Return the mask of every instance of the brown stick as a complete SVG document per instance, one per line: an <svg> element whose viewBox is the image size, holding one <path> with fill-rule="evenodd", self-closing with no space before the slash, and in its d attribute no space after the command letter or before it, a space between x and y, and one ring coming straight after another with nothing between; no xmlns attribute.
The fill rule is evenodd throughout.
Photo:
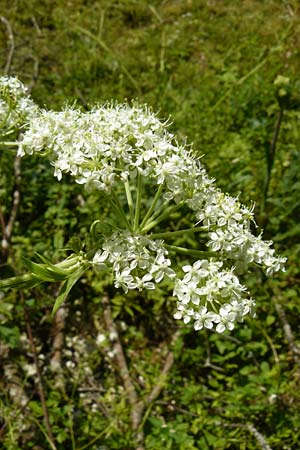
<svg viewBox="0 0 300 450"><path fill-rule="evenodd" d="M6 235L8 239L9 240L12 234L14 223L15 222L20 202L20 194L21 172L21 160L17 155L14 159L14 165L13 163L14 171L15 183L13 195L13 199L11 211L10 216L8 222L6 226Z"/></svg>
<svg viewBox="0 0 300 450"><path fill-rule="evenodd" d="M41 372L37 354L37 351L32 332L32 328L31 328L29 315L25 305L23 293L21 291L21 296L24 307L24 314L26 323L26 327L35 366L36 366L36 380L38 392L43 412L43 416L44 422L50 443L53 450L56 450L56 447L54 437L52 433L49 417L49 414L46 402L46 399L44 391Z"/></svg>
<svg viewBox="0 0 300 450"><path fill-rule="evenodd" d="M156 382L156 383L153 388L146 400L146 406L149 406L159 395L164 387L166 380L168 374L174 362L174 354L172 350L168 350L170 351L167 354L166 359L164 364L160 375ZM171 348L180 336L180 330L178 329L174 334L169 345Z"/></svg>
<svg viewBox="0 0 300 450"><path fill-rule="evenodd" d="M131 379L128 367L122 345L120 340L118 331L116 326L112 318L109 297L107 293L104 293L102 300L102 302L104 309L104 318L108 331L114 335L115 339L114 346L116 361L118 365L119 370L128 398L128 400L133 410L135 409L139 402L138 396L134 385ZM134 411L132 414L132 421L135 430L136 428L136 419Z"/></svg>
<svg viewBox="0 0 300 450"><path fill-rule="evenodd" d="M243 428L248 430L256 439L260 449L263 450L272 450L271 448L266 441L263 435L251 424L231 423L233 424L223 424L224 427L233 428Z"/></svg>
<svg viewBox="0 0 300 450"><path fill-rule="evenodd" d="M66 307L60 307L57 311L54 317L52 331L53 338L52 351L52 356L50 360L50 366L53 371L56 372L61 370L62 351L64 344L64 333L66 313Z"/></svg>
<svg viewBox="0 0 300 450"><path fill-rule="evenodd" d="M295 341L295 337L294 336L290 325L287 319L284 309L275 296L273 294L272 298L276 311L280 320L282 324L285 337L290 349L293 358L295 363L299 366L300 364L300 350Z"/></svg>
<svg viewBox="0 0 300 450"><path fill-rule="evenodd" d="M15 48L14 37L13 33L12 28L9 21L3 16L0 16L0 21L5 25L8 37L9 48L7 56L7 58L5 66L3 70L6 75L9 74L11 68L13 56Z"/></svg>
<svg viewBox="0 0 300 450"><path fill-rule="evenodd" d="M139 399L137 391L131 378L122 344L119 335L117 328L113 320L111 312L109 295L105 293L102 298L102 302L104 309L104 318L107 330L114 335L114 345L115 357L121 378L122 379L131 409L131 415L132 427L136 434L137 450L144 450L144 434L141 426L145 409L158 397L164 387L168 372L169 372L174 362L174 355L172 349L168 352L160 375L157 380L156 383L145 401ZM170 344L168 346L173 345L180 335L180 331L178 329L174 334Z"/></svg>
<svg viewBox="0 0 300 450"><path fill-rule="evenodd" d="M5 226L5 222L1 207L0 208L0 221L2 233L1 249L2 255L2 262L6 262L9 253L10 241L12 236L13 228L17 215L21 197L20 195L21 173L21 162L20 158L16 156L13 163L14 170L14 174L15 182L12 197L13 195L13 199L10 214L7 224Z"/></svg>
<svg viewBox="0 0 300 450"><path fill-rule="evenodd" d="M2 210L1 203L0 205L0 223L2 235L2 240L6 239L6 228L5 224L4 217ZM1 243L1 246L3 246L3 243Z"/></svg>

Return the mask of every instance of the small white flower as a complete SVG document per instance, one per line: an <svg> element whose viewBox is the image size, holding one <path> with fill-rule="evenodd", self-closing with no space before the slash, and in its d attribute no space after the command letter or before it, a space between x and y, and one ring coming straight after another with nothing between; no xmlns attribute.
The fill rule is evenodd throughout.
<svg viewBox="0 0 300 450"><path fill-rule="evenodd" d="M104 334L100 333L99 333L96 338L96 344L100 346L106 341L106 336Z"/></svg>
<svg viewBox="0 0 300 450"><path fill-rule="evenodd" d="M212 329L214 324L214 322L216 322L217 315L216 314L212 312L208 312L206 307L201 307L197 313L195 315L195 320L194 327L195 331L200 330L204 327L208 329Z"/></svg>

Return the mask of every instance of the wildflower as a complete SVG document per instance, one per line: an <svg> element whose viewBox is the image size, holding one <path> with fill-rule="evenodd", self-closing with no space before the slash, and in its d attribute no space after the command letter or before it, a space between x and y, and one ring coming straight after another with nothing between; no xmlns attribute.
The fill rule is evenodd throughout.
<svg viewBox="0 0 300 450"><path fill-rule="evenodd" d="M177 310L173 317L193 325L195 330L206 328L220 332L233 329L237 321L241 322L247 314L254 315L255 302L249 297L246 287L241 284L236 274L247 270L250 264L259 264L269 277L279 270L284 270L285 259L276 255L271 243L252 233L253 209L241 205L238 199L223 193L207 174L199 159L184 145L179 145L167 128L147 106L108 103L85 113L71 107L59 112L41 110L26 114L28 124L21 138L18 152L19 156L30 155L34 153L47 156L54 169L54 174L60 181L66 173L71 175L78 184L82 185L89 191L96 190L103 194L117 216L111 233L94 242L94 252L88 263L97 270L112 269L114 287L123 289L126 294L130 290L152 290L167 277L174 285L173 295L177 298ZM170 255L173 250L182 253L182 248L168 245L167 240L173 232L153 233L168 216L168 211L173 211L181 207L188 208L194 216L195 227L192 231L201 231L201 250L194 249L183 251L187 257L190 253L190 261L184 261L181 277ZM17 98L27 98L21 87L14 87L15 82L11 81L10 91L16 90ZM176 235L185 234L185 230L175 230ZM193 255L197 252L204 255L197 259Z"/></svg>
<svg viewBox="0 0 300 450"><path fill-rule="evenodd" d="M0 77L0 124L3 129L17 129L25 124L27 120L36 115L38 111L38 108L28 94L27 88L15 77L3 76L5 77Z"/></svg>

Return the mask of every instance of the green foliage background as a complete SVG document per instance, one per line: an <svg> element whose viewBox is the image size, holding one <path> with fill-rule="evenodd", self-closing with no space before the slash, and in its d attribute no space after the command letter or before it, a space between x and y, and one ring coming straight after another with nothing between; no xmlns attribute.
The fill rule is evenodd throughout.
<svg viewBox="0 0 300 450"><path fill-rule="evenodd" d="M249 287L258 304L257 318L249 320L229 334L219 335L185 329L174 349L175 360L162 393L147 412L144 422L145 449L211 450L264 448L251 427L260 432L273 450L298 450L300 441L299 346L299 271L300 229L299 220L300 186L299 154L300 84L300 12L297 0L114 0L52 0L11 1L0 0L2 14L8 20L13 32L14 50L10 72L32 87L32 96L39 105L55 109L75 102L83 108L112 99L122 101L134 99L149 104L163 118L172 117L171 128L178 137L191 143L220 187L248 204L256 202L256 220L265 237L273 240L279 253L288 257L287 272L268 282L258 271L251 275ZM23 342L26 331L25 309L33 330L38 352L43 355L43 380L51 426L58 449L136 449L125 394L112 361L103 346L95 345L97 333L104 333L101 304L102 286L91 273L76 286L69 298L65 337L76 365L71 371L64 362L64 389L57 386L47 365L51 357L52 327L51 309L58 286L38 288L21 296L13 291L2 296L0 311L0 357L13 366L14 377L9 378L3 369L0 381L1 422L0 433L3 449L51 449L43 423L43 415L36 385L24 367L32 362L32 354ZM31 257L36 251L58 262L61 258L61 249L72 236L83 237L92 221L105 214L105 206L95 194L88 195L70 180L55 182L48 162L29 158L22 161L21 184L22 199L14 229L8 261L1 261L1 277L24 270L20 256ZM159 374L164 352L163 343L169 340L177 325L172 318L172 304L162 290L146 298L133 294L125 298L119 292L114 298L114 316L120 325L134 383L142 396L149 391ZM10 215L14 188L13 153L2 148L0 152L0 200L5 219ZM7 28L2 21L0 28L0 65L4 72L11 45ZM28 396L28 403L21 409L12 402L8 392L12 383L19 383ZM283 114L274 159L271 146L280 110ZM279 75L289 79L284 91L274 83ZM73 348L76 340L82 342L80 351ZM99 408L90 408L95 399Z"/></svg>

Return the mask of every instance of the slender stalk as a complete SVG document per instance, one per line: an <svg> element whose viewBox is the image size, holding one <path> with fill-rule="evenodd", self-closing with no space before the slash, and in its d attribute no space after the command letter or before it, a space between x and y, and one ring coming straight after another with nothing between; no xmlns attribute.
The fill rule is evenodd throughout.
<svg viewBox="0 0 300 450"><path fill-rule="evenodd" d="M215 256L216 254L216 252L206 251L202 251L191 249L175 246L164 244L165 248L168 250L185 255L199 257L204 258L202 257Z"/></svg>
<svg viewBox="0 0 300 450"><path fill-rule="evenodd" d="M138 173L138 180L137 193L135 210L134 223L134 231L137 231L139 226L140 215L141 207L142 191L143 185L143 181L142 177L140 173Z"/></svg>
<svg viewBox="0 0 300 450"><path fill-rule="evenodd" d="M163 184L160 184L160 185L153 200L152 204L146 214L143 220L140 227L142 231L144 226L145 225L155 209L155 208L160 197L163 189Z"/></svg>
<svg viewBox="0 0 300 450"><path fill-rule="evenodd" d="M116 195L113 192L111 193L112 197L111 199L109 195L106 195L107 198L110 203L121 220L126 226L130 231L132 231L132 227L128 221L127 217Z"/></svg>
<svg viewBox="0 0 300 450"><path fill-rule="evenodd" d="M17 142L11 141L13 142L5 142L1 141L3 142L0 141L0 145L3 144L1 145L12 146L19 146L19 143Z"/></svg>
<svg viewBox="0 0 300 450"><path fill-rule="evenodd" d="M109 432L108 431L114 426L110 425L108 427L103 430L96 436L93 439L83 446L77 449L80 450L84 450L92 447L90 446L95 443L98 440L104 436L102 435L106 435L104 434Z"/></svg>
<svg viewBox="0 0 300 450"><path fill-rule="evenodd" d="M143 231L145 233L152 229L162 221L169 217L171 213L175 212L177 210L181 207L183 203L181 202L165 210L153 220L147 222L143 228L142 232Z"/></svg>
<svg viewBox="0 0 300 450"><path fill-rule="evenodd" d="M170 201L169 200L165 200L157 209L152 215L151 220L153 220L164 212L168 209L169 211L169 209L174 207L174 205L170 205Z"/></svg>
<svg viewBox="0 0 300 450"><path fill-rule="evenodd" d="M198 227L191 227L193 228L184 229L176 231L165 232L161 233L155 233L151 234L151 238L156 239L162 239L173 238L184 235L184 234L194 232L199 232L204 231L204 228Z"/></svg>
<svg viewBox="0 0 300 450"><path fill-rule="evenodd" d="M11 105L8 109L7 113L6 114L2 120L1 120L0 124L0 128L2 128L6 123L11 113L12 109Z"/></svg>
<svg viewBox="0 0 300 450"><path fill-rule="evenodd" d="M134 222L134 208L133 201L131 193L130 186L128 181L127 179L125 183L124 183L126 195L129 211L131 223L133 226Z"/></svg>
<svg viewBox="0 0 300 450"><path fill-rule="evenodd" d="M6 75L10 73L13 57L15 49L15 43L13 31L9 21L4 16L0 16L0 20L4 25L6 28L8 39L9 49L5 66L3 71Z"/></svg>
<svg viewBox="0 0 300 450"><path fill-rule="evenodd" d="M2 239L6 239L6 227L4 217L2 210L2 207L0 203L0 224L2 235Z"/></svg>
<svg viewBox="0 0 300 450"><path fill-rule="evenodd" d="M43 434L44 435L52 450L57 450L57 448L53 443L47 433L44 429L42 425L40 424L38 420L33 417L30 417L30 420L36 424Z"/></svg>

